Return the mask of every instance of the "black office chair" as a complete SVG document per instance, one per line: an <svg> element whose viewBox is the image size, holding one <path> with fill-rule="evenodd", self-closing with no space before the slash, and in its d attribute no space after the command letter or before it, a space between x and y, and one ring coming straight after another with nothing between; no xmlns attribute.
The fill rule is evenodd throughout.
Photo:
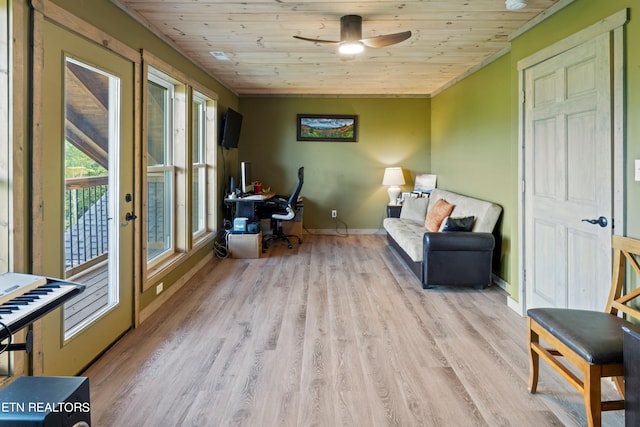
<svg viewBox="0 0 640 427"><path fill-rule="evenodd" d="M301 236L290 234L284 234L282 225L284 221L294 221L299 207L299 197L304 181L304 167L300 167L298 171L298 183L294 191L289 197L277 195L270 199L265 205L266 210L264 210L271 219L272 229L272 233L263 237L263 249L267 249L271 241L278 240L283 240L287 242L289 250L294 248L289 238L296 237L301 245L302 241Z"/></svg>

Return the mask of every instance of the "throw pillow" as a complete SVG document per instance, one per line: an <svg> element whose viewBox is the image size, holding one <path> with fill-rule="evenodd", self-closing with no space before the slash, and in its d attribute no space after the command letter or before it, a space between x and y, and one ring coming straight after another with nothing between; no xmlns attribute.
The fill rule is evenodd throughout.
<svg viewBox="0 0 640 427"><path fill-rule="evenodd" d="M439 229L441 224L446 217L450 215L453 210L455 205L450 204L443 199L439 199L429 210L426 217L425 222L425 227L428 231L433 232L437 232Z"/></svg>
<svg viewBox="0 0 640 427"><path fill-rule="evenodd" d="M408 198L404 200L401 210L400 215L400 219L408 219L416 221L421 223L425 221L425 217L427 212L428 198Z"/></svg>
<svg viewBox="0 0 640 427"><path fill-rule="evenodd" d="M440 231L446 232L453 231L466 231L468 232L472 230L475 219L474 216L470 216L466 217L457 218L447 217L443 222Z"/></svg>

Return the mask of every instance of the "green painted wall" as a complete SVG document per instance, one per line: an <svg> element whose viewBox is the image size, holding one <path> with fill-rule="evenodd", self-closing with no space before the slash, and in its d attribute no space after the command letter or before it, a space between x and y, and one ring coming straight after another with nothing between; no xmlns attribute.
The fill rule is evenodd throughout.
<svg viewBox="0 0 640 427"><path fill-rule="evenodd" d="M332 209L337 209L339 218L351 229L380 229L388 200L387 189L381 185L384 168L388 166L400 166L405 170L406 190L412 189L415 174L430 172L430 100L425 98L240 98L240 110L244 117L238 156L238 161L252 161L253 177L279 193L289 194L297 182L297 166L305 166L305 182L302 192L304 199L304 226L308 229L334 229L337 225L330 215ZM356 114L359 121L359 141L355 143L296 141L296 117L297 113L312 114ZM345 231L341 222L340 230Z"/></svg>
<svg viewBox="0 0 640 427"><path fill-rule="evenodd" d="M517 62L625 8L629 8L631 18L625 28L626 119L625 132L625 199L627 224L624 234L634 237L640 236L640 223L635 214L640 208L640 185L633 180L633 161L640 157L640 121L636 119L640 114L640 24L633 14L640 12L640 7L636 0L576 0L575 2L512 41L510 53L432 98L432 170L439 175L439 186L495 201L503 206L504 211L501 229L503 237L501 277L509 283L508 291L515 300L519 299L518 228L518 83Z"/></svg>
<svg viewBox="0 0 640 427"><path fill-rule="evenodd" d="M432 170L438 177L438 187L494 202L502 206L504 210L500 225L501 241L497 242L499 258L495 263L499 277L508 278L512 270L512 260L517 258L517 252L513 251L512 241L516 232L517 221L510 214L517 203L517 162L511 161L511 107L510 103L511 91L509 83L510 63L509 55L505 55L457 84L449 88L433 98L431 122L432 130Z"/></svg>

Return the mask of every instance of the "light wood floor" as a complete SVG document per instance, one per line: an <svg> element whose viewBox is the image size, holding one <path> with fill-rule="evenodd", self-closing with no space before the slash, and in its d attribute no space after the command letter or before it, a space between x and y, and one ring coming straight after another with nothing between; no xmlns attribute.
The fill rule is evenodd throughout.
<svg viewBox="0 0 640 427"><path fill-rule="evenodd" d="M93 426L102 426L440 426L585 426L582 398L541 362L541 378L536 396L527 392L528 363L525 334L525 320L507 307L505 294L500 289L424 290L380 235L342 237L306 236L303 244L287 251L286 246L271 247L267 257L256 260L215 260L198 273L164 308L118 342L83 375L90 376ZM624 426L623 412L604 413L605 426Z"/></svg>

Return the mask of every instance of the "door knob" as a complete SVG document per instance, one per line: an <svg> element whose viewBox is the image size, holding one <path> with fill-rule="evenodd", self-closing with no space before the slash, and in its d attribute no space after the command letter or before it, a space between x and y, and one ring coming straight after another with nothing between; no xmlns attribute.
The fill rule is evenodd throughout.
<svg viewBox="0 0 640 427"><path fill-rule="evenodd" d="M607 217L601 216L597 219L582 219L583 222L587 222L591 224L597 224L601 226L599 227L605 227L609 224L606 218Z"/></svg>
<svg viewBox="0 0 640 427"><path fill-rule="evenodd" d="M138 217L132 212L127 212L125 216L125 220L127 223L131 221L136 219Z"/></svg>

